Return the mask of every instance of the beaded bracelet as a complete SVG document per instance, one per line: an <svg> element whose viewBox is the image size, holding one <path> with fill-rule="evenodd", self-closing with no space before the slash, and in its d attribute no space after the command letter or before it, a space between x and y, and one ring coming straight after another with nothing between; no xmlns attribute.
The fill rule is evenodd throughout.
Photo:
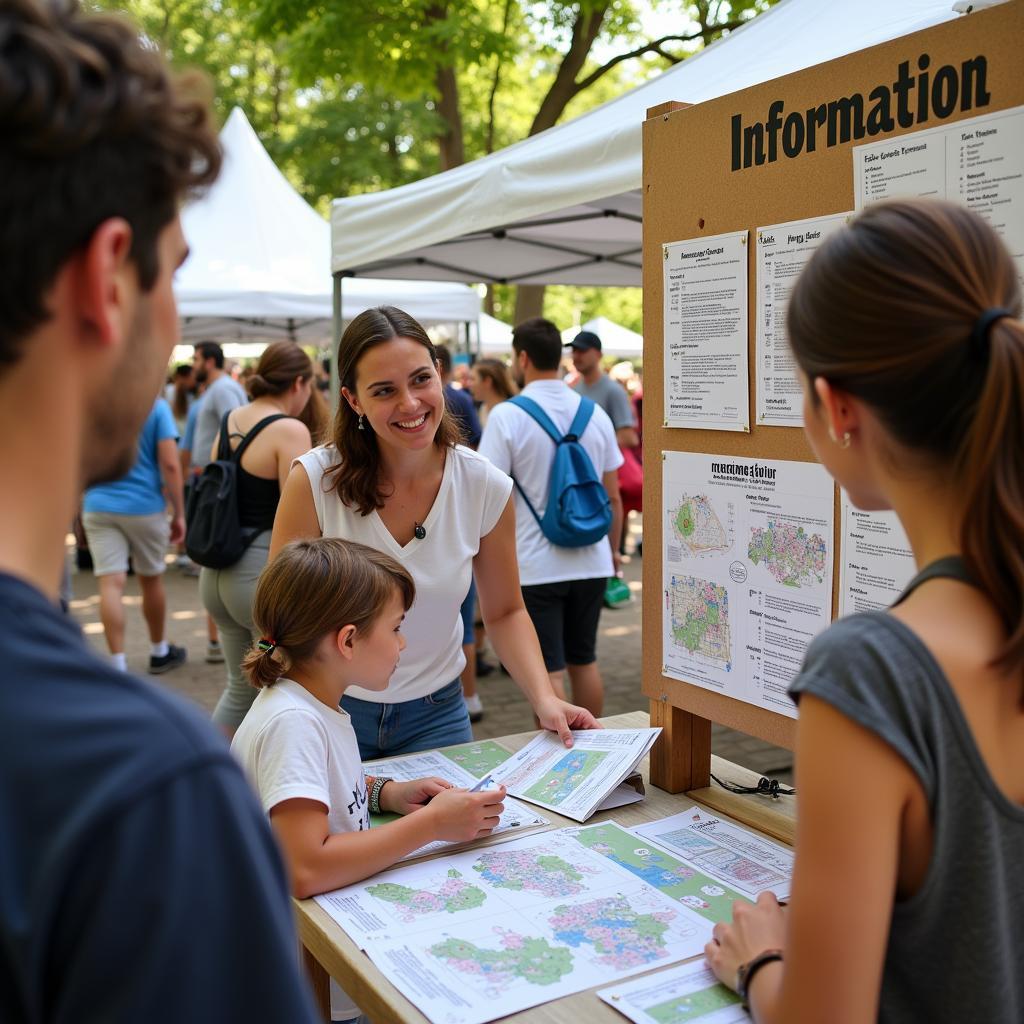
<svg viewBox="0 0 1024 1024"><path fill-rule="evenodd" d="M369 809L371 814L381 814L380 799L381 792L387 783L393 781L391 777L377 776L375 778L369 794Z"/></svg>

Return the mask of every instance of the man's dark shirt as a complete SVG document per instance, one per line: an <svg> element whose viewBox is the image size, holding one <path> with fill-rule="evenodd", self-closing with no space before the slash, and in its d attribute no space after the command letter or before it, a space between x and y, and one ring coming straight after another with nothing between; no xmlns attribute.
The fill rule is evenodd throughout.
<svg viewBox="0 0 1024 1024"><path fill-rule="evenodd" d="M87 647L77 626L26 582L0 573L0 622L3 628L0 709L0 1021L135 1024L258 1021L303 1024L316 1018L298 969L293 924L282 864L267 823L224 743L199 711L152 685L110 668Z"/></svg>
<svg viewBox="0 0 1024 1024"><path fill-rule="evenodd" d="M470 395L464 390L455 388L449 384L445 384L443 390L447 406L461 426L465 439L465 443L474 449L478 447L482 434L482 430L476 408Z"/></svg>

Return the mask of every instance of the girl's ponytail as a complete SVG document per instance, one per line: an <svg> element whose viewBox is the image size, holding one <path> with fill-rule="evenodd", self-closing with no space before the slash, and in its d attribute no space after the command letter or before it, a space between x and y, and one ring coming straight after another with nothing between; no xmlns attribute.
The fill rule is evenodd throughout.
<svg viewBox="0 0 1024 1024"><path fill-rule="evenodd" d="M285 648L261 640L253 645L244 657L241 667L254 687L261 689L271 685L288 674L292 665L292 660Z"/></svg>
<svg viewBox="0 0 1024 1024"><path fill-rule="evenodd" d="M958 458L957 477L962 482L965 502L961 534L963 554L970 571L994 603L1007 633L1007 643L995 662L999 668L1019 675L1024 668L1024 323L1007 315L996 320L988 329L979 358L987 358L987 372L973 422L963 442Z"/></svg>

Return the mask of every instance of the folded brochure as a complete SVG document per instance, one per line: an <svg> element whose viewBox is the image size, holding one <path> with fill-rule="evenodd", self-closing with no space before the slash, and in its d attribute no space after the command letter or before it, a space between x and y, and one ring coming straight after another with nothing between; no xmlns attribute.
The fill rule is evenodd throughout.
<svg viewBox="0 0 1024 1024"><path fill-rule="evenodd" d="M494 782L504 784L510 794L583 823L598 810L619 806L642 799L644 795L643 783L636 769L661 732L660 728L573 731L573 748L567 749L556 735L542 731L531 742L491 772Z"/></svg>

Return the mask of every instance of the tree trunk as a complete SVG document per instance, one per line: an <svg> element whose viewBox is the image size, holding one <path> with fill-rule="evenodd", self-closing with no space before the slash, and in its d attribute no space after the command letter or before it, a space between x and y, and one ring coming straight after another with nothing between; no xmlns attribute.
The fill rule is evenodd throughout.
<svg viewBox="0 0 1024 1024"><path fill-rule="evenodd" d="M543 316L545 285L519 285L516 290L515 314L513 321L513 327L530 318Z"/></svg>
<svg viewBox="0 0 1024 1024"><path fill-rule="evenodd" d="M437 68L436 81L438 93L437 109L445 124L445 130L439 138L440 160L441 170L447 170L459 166L465 162L462 118L460 108L458 87L455 68L451 66Z"/></svg>

